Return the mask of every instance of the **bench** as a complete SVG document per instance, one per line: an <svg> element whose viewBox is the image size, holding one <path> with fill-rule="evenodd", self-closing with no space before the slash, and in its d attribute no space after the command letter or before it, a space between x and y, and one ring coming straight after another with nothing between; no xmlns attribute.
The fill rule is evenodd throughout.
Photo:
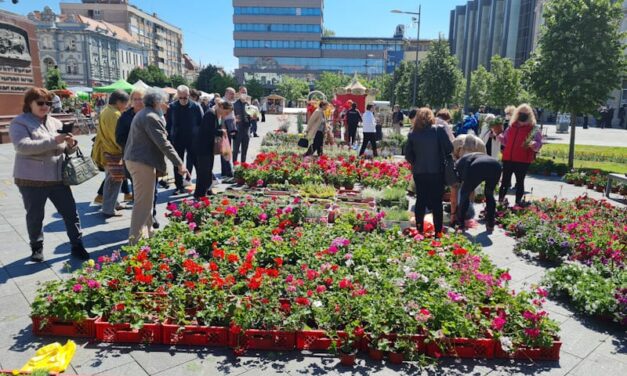
<svg viewBox="0 0 627 376"><path fill-rule="evenodd" d="M614 180L618 182L622 182L627 184L627 175L623 174L612 173L607 175L607 180L608 178L605 192L605 196L609 198L612 186L612 181Z"/></svg>

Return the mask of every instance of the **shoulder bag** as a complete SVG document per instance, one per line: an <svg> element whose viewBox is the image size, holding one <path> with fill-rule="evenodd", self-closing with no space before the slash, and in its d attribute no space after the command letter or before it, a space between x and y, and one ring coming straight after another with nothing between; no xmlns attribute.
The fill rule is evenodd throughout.
<svg viewBox="0 0 627 376"><path fill-rule="evenodd" d="M62 177L64 185L79 185L99 174L99 171L92 159L88 156L83 155L79 147L76 152L72 157L67 152L65 155L62 167Z"/></svg>

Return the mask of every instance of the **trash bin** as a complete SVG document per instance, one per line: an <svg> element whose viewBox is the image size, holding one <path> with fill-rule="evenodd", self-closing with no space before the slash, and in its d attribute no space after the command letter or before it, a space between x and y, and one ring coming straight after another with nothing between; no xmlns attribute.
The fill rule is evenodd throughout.
<svg viewBox="0 0 627 376"><path fill-rule="evenodd" d="M556 132L559 133L567 133L569 132L570 122L570 114L563 114L559 113L557 117Z"/></svg>

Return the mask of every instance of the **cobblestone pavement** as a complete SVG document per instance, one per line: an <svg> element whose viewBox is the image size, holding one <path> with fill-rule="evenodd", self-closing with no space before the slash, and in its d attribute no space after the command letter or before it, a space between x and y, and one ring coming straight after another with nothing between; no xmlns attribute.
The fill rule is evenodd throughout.
<svg viewBox="0 0 627 376"><path fill-rule="evenodd" d="M577 316L563 304L550 301L547 307L553 318L560 322L563 344L560 361L533 364L504 361L481 361L441 360L438 365L420 369L411 363L398 367L361 359L354 369L339 368L337 359L329 354L320 355L297 353L252 353L240 358L234 358L228 349L180 348L175 349L164 346L127 346L77 341L78 349L67 373L85 375L213 375L217 374L250 375L288 374L293 375L358 373L371 375L406 374L446 374L499 375L522 374L555 375L627 375L627 344L624 331ZM0 237L2 244L0 252L0 369L19 368L43 344L54 342L53 338L37 338L32 335L29 308L39 282L68 276L68 268L75 268L80 265L69 257L69 248L62 221L54 212L52 205L48 205L45 222L45 264L32 264L27 260L30 253L21 198L11 179L14 152L12 145L0 145ZM99 207L91 204L101 181L101 176L73 189L83 223L85 244L94 258L109 253L126 242L130 220L130 210L120 218L106 220L98 213ZM488 237L482 227L471 234L477 242L483 244L485 251L498 266L511 268L512 288L519 289L525 285L539 281L546 269L536 264L519 258L512 252L514 241L498 230ZM532 197L560 197L571 198L584 193L585 189L563 184L557 178L530 177L526 185ZM279 125L277 116L269 116L268 122L260 125L260 136ZM159 191L159 214L162 218L171 189ZM261 138L252 138L248 160L258 153ZM598 129L598 134L608 136L601 143L617 142L616 135ZM80 142L85 152L89 152L91 144L89 136L80 136ZM601 198L601 193L590 192L591 197ZM617 131L624 138L627 132Z"/></svg>

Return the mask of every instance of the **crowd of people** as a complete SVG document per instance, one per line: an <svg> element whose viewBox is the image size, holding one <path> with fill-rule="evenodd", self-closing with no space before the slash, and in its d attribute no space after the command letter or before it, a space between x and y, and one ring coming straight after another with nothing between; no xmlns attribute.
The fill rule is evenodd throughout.
<svg viewBox="0 0 627 376"><path fill-rule="evenodd" d="M92 160L106 175L94 201L101 204L101 214L106 218L121 216L120 210L127 208L122 202L133 201L128 243L133 245L159 227L155 209L159 179L167 175L166 158L174 165L175 188L173 196L185 195L190 184L192 171L196 171L196 185L193 195L196 199L213 194L211 187L215 178L212 173L216 146L232 148L232 156L226 158L227 153L220 152L222 176L223 181L233 178L233 164L238 160L246 162L250 137L257 137L257 123L260 117L265 122L265 111L259 109L259 103L248 96L246 87L240 87L238 92L228 87L223 96L203 97L197 91L181 84L174 99L170 104L164 92L158 89L135 89L129 94L123 91L116 91L110 94L107 104L102 106L98 119L98 129L92 150ZM45 204L49 198L63 219L71 245L71 254L82 260L90 258L82 242L82 228L71 188L62 181L64 154L72 154L78 149L78 140L70 133L62 133L62 123L52 116L55 94L43 88L32 88L25 93L22 113L12 121L9 130L16 153L13 176L24 201L32 262L43 262L43 225ZM124 194L124 201L119 200L121 190Z"/></svg>

